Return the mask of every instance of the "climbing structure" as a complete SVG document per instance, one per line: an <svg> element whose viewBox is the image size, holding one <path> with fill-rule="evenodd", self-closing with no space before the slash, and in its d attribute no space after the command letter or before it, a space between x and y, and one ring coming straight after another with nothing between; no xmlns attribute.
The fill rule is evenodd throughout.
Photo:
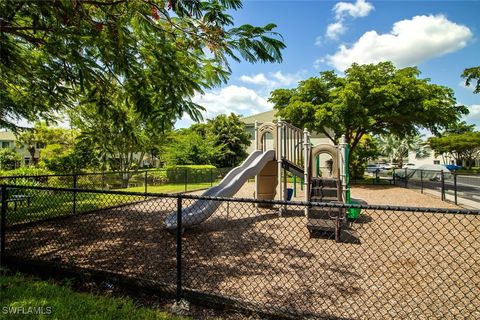
<svg viewBox="0 0 480 320"><path fill-rule="evenodd" d="M270 148L275 151L275 159L269 162L256 177L256 183L255 194L257 199L272 200L270 199L287 200L287 184L288 172L295 176L299 177L303 180L304 200L310 202L326 202L349 203L348 166L348 147L343 136L340 145L321 144L312 146L310 142L310 135L307 129L302 130L279 119L276 123L265 123L261 125L255 124L255 139L256 149L264 152ZM308 220L307 225L312 235L317 231L324 232L334 232L337 240L339 236L342 225L346 220L346 213L344 209L314 206L305 209L305 214ZM314 164L321 154L327 154L331 159L331 164L329 177L322 176L318 168ZM285 208L281 207L278 212L281 216Z"/></svg>

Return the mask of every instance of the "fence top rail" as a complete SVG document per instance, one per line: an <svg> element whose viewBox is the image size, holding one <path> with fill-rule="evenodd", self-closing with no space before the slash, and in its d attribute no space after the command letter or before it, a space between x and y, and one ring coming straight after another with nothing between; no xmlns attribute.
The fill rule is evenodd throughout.
<svg viewBox="0 0 480 320"><path fill-rule="evenodd" d="M286 201L284 200L262 200L247 198L238 198L216 197L178 193L172 194L164 193L141 192L100 190L79 188L62 188L34 186L21 186L17 185L1 184L1 188L12 189L39 190L82 193L89 193L104 194L138 196L157 198L192 199L193 200L206 200L243 203L266 204L271 204L308 207L317 206L348 209L352 208L372 210L398 211L411 212L450 214L480 215L480 210L457 209L447 208L414 207L402 206L376 205L353 204L324 202Z"/></svg>
<svg viewBox="0 0 480 320"><path fill-rule="evenodd" d="M480 176L480 173L461 173L463 172L458 173L454 171L440 170L427 169L415 168L396 168L392 169L392 171L397 172L397 171L401 172L406 170L410 172L413 171L433 172L439 173L443 172L445 174L450 174L460 176Z"/></svg>
<svg viewBox="0 0 480 320"><path fill-rule="evenodd" d="M174 168L161 168L145 170L129 171L112 171L104 172L82 173L53 174L31 175L24 175L4 176L0 176L0 179L11 179L32 178L36 178L57 177L63 177L86 176L102 175L125 174L138 174L147 172L160 172L172 170L186 169L195 171L196 170L229 170L232 168L197 168L179 167Z"/></svg>

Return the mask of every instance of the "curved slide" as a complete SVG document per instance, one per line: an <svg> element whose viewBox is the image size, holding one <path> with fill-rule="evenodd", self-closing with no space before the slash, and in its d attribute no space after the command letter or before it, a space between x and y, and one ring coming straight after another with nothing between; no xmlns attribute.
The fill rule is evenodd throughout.
<svg viewBox="0 0 480 320"><path fill-rule="evenodd" d="M275 156L275 150L270 150L263 152L258 150L251 153L241 165L231 170L222 180L219 184L205 191L202 195L212 197L231 197L239 190L248 179L258 174L268 162L274 160ZM208 219L219 206L222 201L208 200L201 200L197 200L191 205L182 210L182 227L187 228L198 224ZM165 220L166 229L176 229L177 225L177 212L172 212Z"/></svg>

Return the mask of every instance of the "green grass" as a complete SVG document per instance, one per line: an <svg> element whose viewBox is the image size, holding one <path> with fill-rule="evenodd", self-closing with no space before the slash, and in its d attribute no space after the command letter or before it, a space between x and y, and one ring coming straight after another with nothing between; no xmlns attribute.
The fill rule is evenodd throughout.
<svg viewBox="0 0 480 320"><path fill-rule="evenodd" d="M27 201L17 202L16 212L14 203L8 203L7 220L7 224L11 224L23 222L28 222L56 217L66 216L73 214L73 192L51 191L24 189L19 189L15 191L18 194L30 195L30 205ZM138 201L145 198L141 196L136 196L108 194L78 192L76 196L76 214L90 211ZM153 193L170 193L185 192L185 184L165 184L156 186L148 186L147 191ZM189 183L187 186L187 191L191 191L210 188L212 184L208 182L202 183ZM145 192L145 186L134 187L114 190L115 191ZM216 185L219 181L215 181L212 185Z"/></svg>
<svg viewBox="0 0 480 320"><path fill-rule="evenodd" d="M15 211L14 203L8 203L7 220L7 224L23 222L28 222L50 218L64 216L73 214L73 193L69 192L46 191L40 190L22 190L30 196L30 204L25 201L17 203L17 210ZM135 196L128 196L107 194L87 193L78 192L76 196L76 208L75 213L80 213L115 206L120 204L133 202L143 199L143 197Z"/></svg>
<svg viewBox="0 0 480 320"><path fill-rule="evenodd" d="M0 319L76 319L80 320L87 319L156 319L173 320L188 319L173 316L161 311L137 306L131 299L102 296L85 293L74 292L70 287L60 285L45 281L40 281L31 277L16 275L15 276L0 274ZM22 309L25 312L36 310L41 310L45 313L51 314L18 314ZM10 313L16 308L17 314ZM11 310L9 314L7 310Z"/></svg>
<svg viewBox="0 0 480 320"><path fill-rule="evenodd" d="M215 186L219 181L215 181L212 185L210 182L198 183L188 183L185 191L185 184L167 184L152 186L147 186L147 192L156 193L176 193L181 192L198 190L210 188L211 186ZM132 187L125 189L117 189L118 191L141 192L145 192L145 186L140 186L136 187Z"/></svg>

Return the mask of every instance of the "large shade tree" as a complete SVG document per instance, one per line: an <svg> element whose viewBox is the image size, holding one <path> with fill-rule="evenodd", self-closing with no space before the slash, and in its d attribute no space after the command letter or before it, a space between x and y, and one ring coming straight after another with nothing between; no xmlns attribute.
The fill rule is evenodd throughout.
<svg viewBox="0 0 480 320"><path fill-rule="evenodd" d="M353 153L365 134L381 135L390 133L401 137L417 135L421 127L436 133L458 121L461 116L469 112L465 106L457 105L452 89L431 83L429 79L419 78L420 72L416 67L398 69L390 62L382 62L377 64L358 65L354 64L345 71L345 76L339 76L333 71L321 72L319 77L313 77L300 82L297 88L289 89L279 89L272 92L270 99L273 103L278 115L297 126L323 133L336 144L344 133Z"/></svg>
<svg viewBox="0 0 480 320"><path fill-rule="evenodd" d="M443 155L448 154L454 159L457 164L464 165L469 169L474 165L476 159L480 157L480 132L465 132L460 134L446 134L442 136L429 138L428 142L433 150L439 155Z"/></svg>
<svg viewBox="0 0 480 320"><path fill-rule="evenodd" d="M241 0L105 0L85 1L71 0L59 1L3 0L0 4L0 126L15 129L15 121L21 118L35 121L38 117L54 118L55 111L77 107L80 94L96 97L109 97L112 87L121 86L123 94L135 111L156 119L156 124L167 125L186 112L195 120L200 119L202 108L190 100L193 94L227 80L230 71L227 59L268 62L281 61L281 51L284 47L280 37L274 30L276 26L272 23L261 27L249 25L234 26L232 17L227 13L242 8Z"/></svg>

